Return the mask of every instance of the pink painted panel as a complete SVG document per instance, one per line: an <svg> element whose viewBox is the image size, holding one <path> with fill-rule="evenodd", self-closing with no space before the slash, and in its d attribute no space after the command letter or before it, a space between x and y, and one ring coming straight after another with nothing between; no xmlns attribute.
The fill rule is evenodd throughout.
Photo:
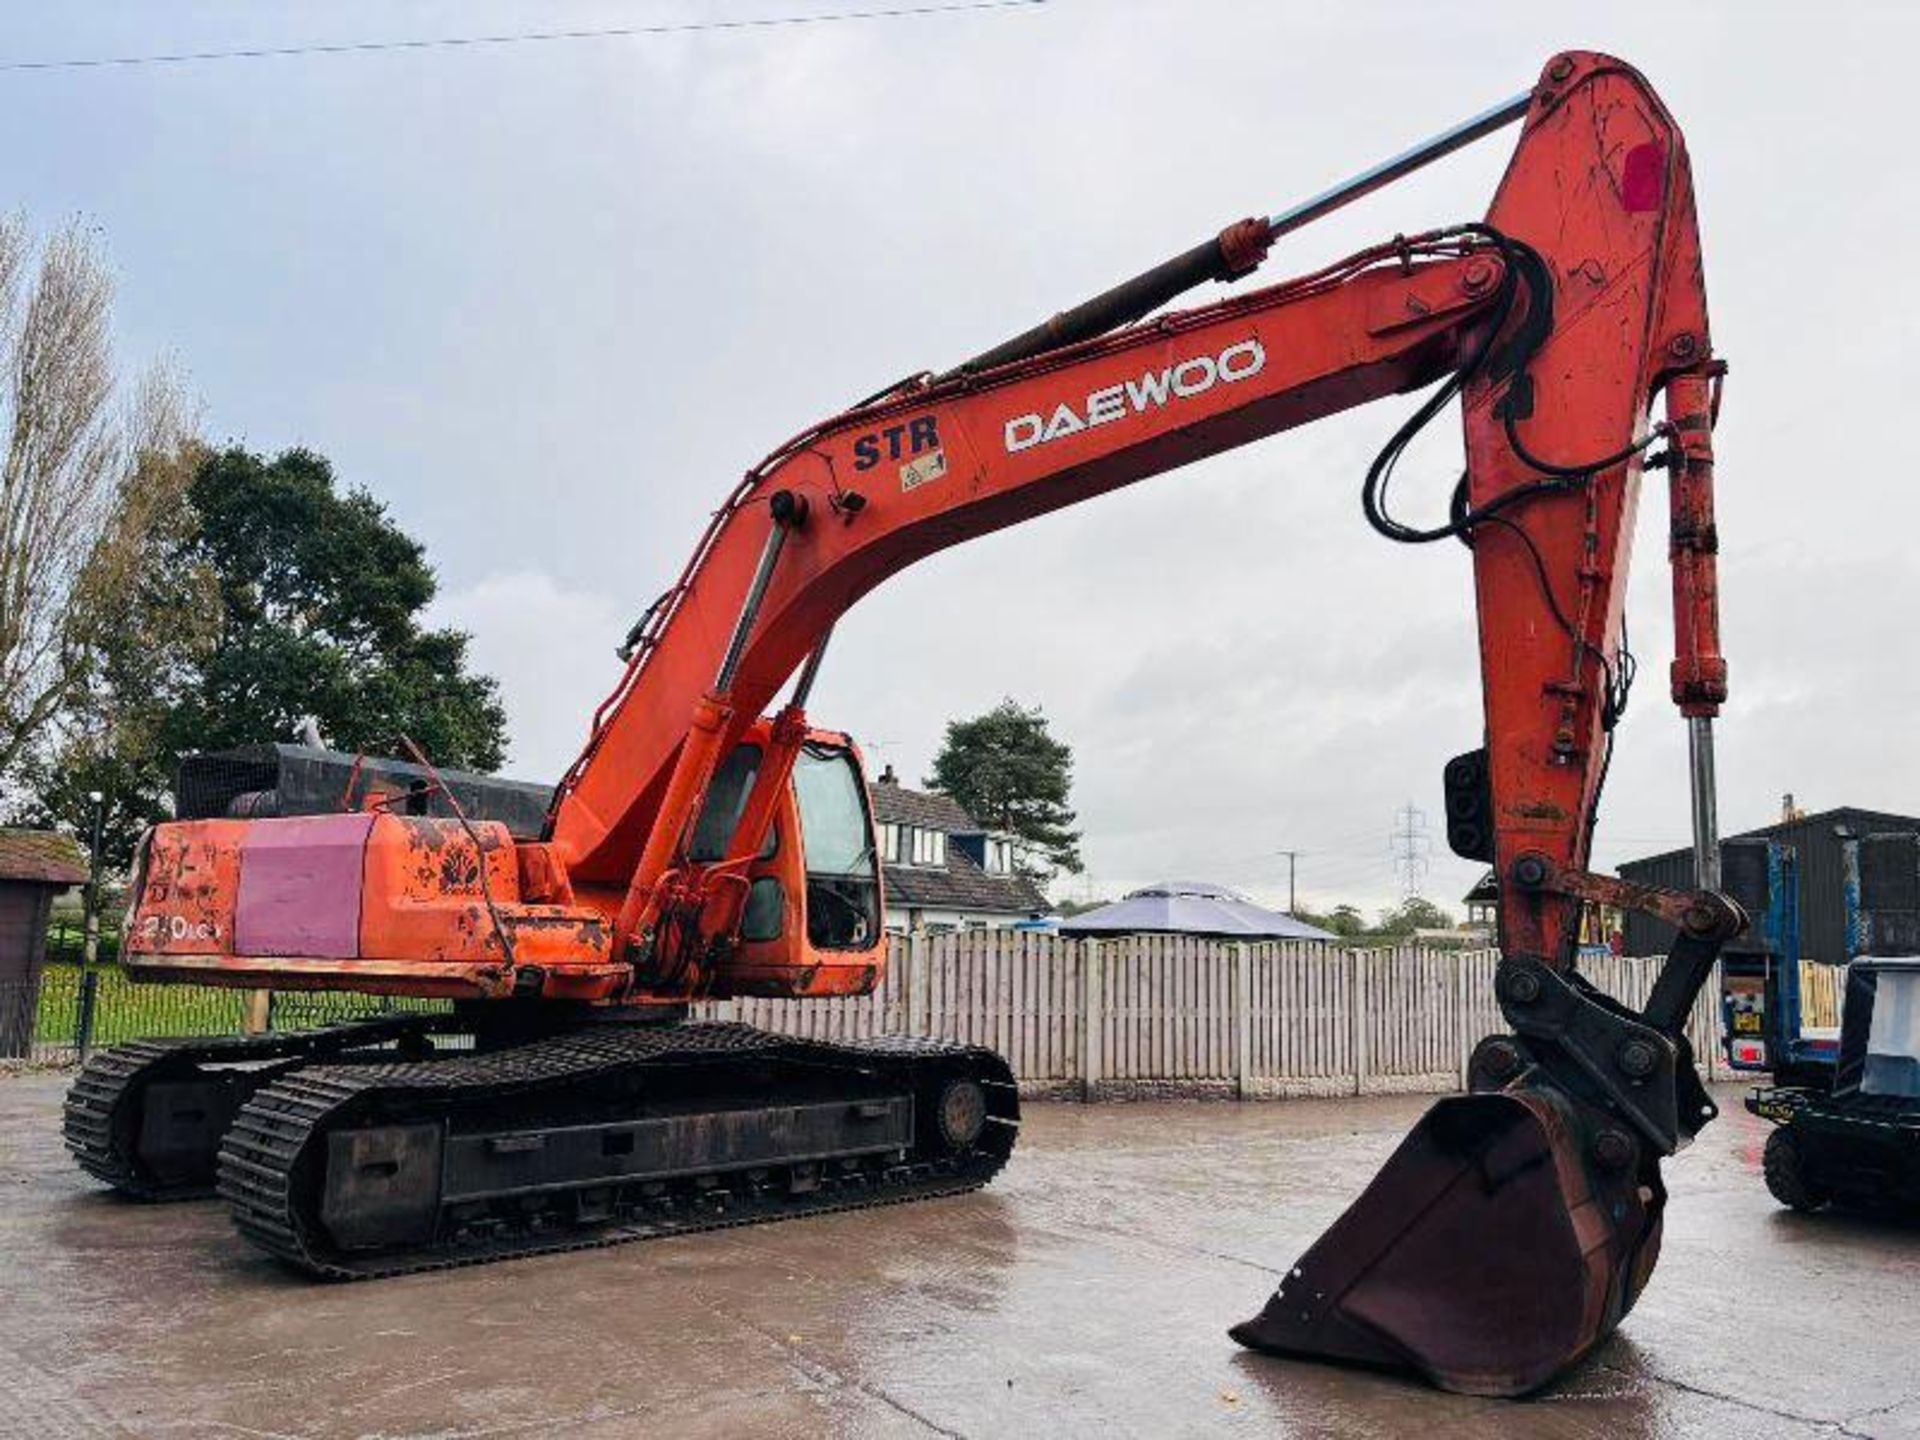
<svg viewBox="0 0 1920 1440"><path fill-rule="evenodd" d="M235 919L235 952L240 955L357 958L365 845L376 816L372 812L251 821L241 847L239 894Z"/></svg>

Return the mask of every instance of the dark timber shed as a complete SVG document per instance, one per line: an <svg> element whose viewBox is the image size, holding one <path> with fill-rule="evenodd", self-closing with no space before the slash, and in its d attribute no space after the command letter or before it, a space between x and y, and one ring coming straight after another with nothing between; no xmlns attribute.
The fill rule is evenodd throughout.
<svg viewBox="0 0 1920 1440"><path fill-rule="evenodd" d="M1920 817L1851 807L1841 807L1746 831L1725 838L1767 838L1795 847L1799 870L1801 947L1803 958L1833 964L1848 960L1843 875L1843 841L1878 833L1920 833ZM1630 882L1691 890L1694 881L1691 849L1676 850L1618 865L1618 875ZM1626 951L1633 955L1665 954L1672 940L1673 929L1642 915L1628 914L1625 929Z"/></svg>
<svg viewBox="0 0 1920 1440"><path fill-rule="evenodd" d="M49 910L54 895L88 880L88 867L83 850L70 838L53 832L0 827L0 1057L24 1055L31 1041L34 997L45 956Z"/></svg>

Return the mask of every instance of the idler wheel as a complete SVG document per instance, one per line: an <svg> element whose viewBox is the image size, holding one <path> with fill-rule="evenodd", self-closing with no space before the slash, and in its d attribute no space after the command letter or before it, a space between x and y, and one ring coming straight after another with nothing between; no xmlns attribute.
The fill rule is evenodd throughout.
<svg viewBox="0 0 1920 1440"><path fill-rule="evenodd" d="M985 1125L987 1110L985 1094L981 1086L971 1079L957 1079L947 1083L940 1095L937 1106L937 1117L942 1137L953 1150L962 1151L971 1147L978 1139Z"/></svg>

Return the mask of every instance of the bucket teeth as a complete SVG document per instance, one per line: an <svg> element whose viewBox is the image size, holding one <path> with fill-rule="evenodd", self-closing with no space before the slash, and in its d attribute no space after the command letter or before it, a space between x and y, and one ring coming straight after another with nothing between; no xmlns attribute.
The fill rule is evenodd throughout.
<svg viewBox="0 0 1920 1440"><path fill-rule="evenodd" d="M1416 1372L1446 1390L1479 1395L1519 1395L1541 1387L1612 1331L1653 1265L1661 1190L1631 1174L1591 1176L1584 1133L1572 1102L1552 1091L1520 1090L1448 1098L1434 1104L1359 1198L1289 1272L1261 1314L1229 1332L1239 1343L1260 1351Z"/></svg>

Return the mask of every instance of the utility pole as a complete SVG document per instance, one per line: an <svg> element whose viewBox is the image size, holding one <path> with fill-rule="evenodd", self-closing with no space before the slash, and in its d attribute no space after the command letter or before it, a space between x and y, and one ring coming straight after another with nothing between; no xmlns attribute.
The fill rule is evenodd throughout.
<svg viewBox="0 0 1920 1440"><path fill-rule="evenodd" d="M90 969L98 960L100 889L102 863L105 795L99 791L89 791L87 797L92 808L89 861L89 876L84 895L84 922L83 965Z"/></svg>
<svg viewBox="0 0 1920 1440"><path fill-rule="evenodd" d="M105 796L101 791L90 791L87 796L92 808L88 882L85 891L84 936L76 1027L76 1048L82 1063L87 1059L91 1045L97 1006L100 891L103 843Z"/></svg>
<svg viewBox="0 0 1920 1440"><path fill-rule="evenodd" d="M1289 903L1286 911L1290 916L1297 915L1296 872L1297 858L1304 852L1285 848L1276 853L1287 857L1289 869Z"/></svg>

